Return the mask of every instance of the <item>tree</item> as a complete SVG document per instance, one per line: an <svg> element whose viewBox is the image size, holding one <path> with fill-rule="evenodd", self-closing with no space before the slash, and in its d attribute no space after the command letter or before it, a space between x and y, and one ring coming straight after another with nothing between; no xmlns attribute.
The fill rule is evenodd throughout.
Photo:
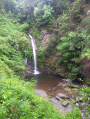
<svg viewBox="0 0 90 119"><path fill-rule="evenodd" d="M54 18L52 14L53 14L54 10L53 9L50 5L45 5L47 4L43 5L43 3L39 3L37 6L37 7L34 8L34 15L36 19L36 21L39 27L40 26L46 26L54 24L53 23Z"/></svg>
<svg viewBox="0 0 90 119"><path fill-rule="evenodd" d="M82 69L83 68L81 64L81 57L80 59L82 51L85 47L86 39L86 35L82 33L79 34L79 33L70 32L68 35L68 37L62 37L60 40L61 43L57 46L57 49L60 53L61 51L61 56L57 58L57 61L59 65L62 65L65 70L65 71L69 72L69 77L73 80L77 80L75 79L81 80L79 79L83 78Z"/></svg>

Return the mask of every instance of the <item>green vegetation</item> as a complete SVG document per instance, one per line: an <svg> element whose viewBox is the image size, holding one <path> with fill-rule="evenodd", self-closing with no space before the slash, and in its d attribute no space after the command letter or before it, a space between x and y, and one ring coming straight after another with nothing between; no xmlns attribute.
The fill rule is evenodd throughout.
<svg viewBox="0 0 90 119"><path fill-rule="evenodd" d="M16 118L21 119L41 119L39 118L46 119L81 119L81 113L79 109L76 109L65 116L63 116L56 110L54 108L48 101L40 97L35 95L34 91L35 81L29 82L23 81L24 76L26 69L24 65L24 58L27 57L30 61L32 58L32 51L30 42L28 37L26 33L30 33L36 38L36 42L38 47L38 62L41 69L45 69L60 75L71 78L74 81L80 81L85 82L90 85L90 13L87 14L88 10L90 10L89 5L90 7L90 1L88 0L31 0L1 0L0 3L0 61L0 88L1 86L0 95L0 118L3 119L9 118L16 119ZM83 99L86 103L88 116L89 118L90 112L90 87L83 87L81 92ZM45 35L49 34L53 34L49 40L48 46L45 50L42 46L41 41L42 43L41 33L44 28L47 32Z"/></svg>
<svg viewBox="0 0 90 119"><path fill-rule="evenodd" d="M87 117L85 118L90 118L90 87L84 86L83 87L81 90L81 92L84 102L88 102L86 103L85 103L84 107L85 105L87 112Z"/></svg>
<svg viewBox="0 0 90 119"><path fill-rule="evenodd" d="M20 80L20 77L16 76L12 70L2 61L0 61L1 70L0 75L1 76L0 83L1 90L0 91L0 118L3 119L9 118L16 119L14 118L23 119L37 119L41 118L46 119L72 119L72 117L79 119L81 118L81 112L77 109L71 112L74 114L68 113L66 117L61 115L60 114L57 110L54 109L54 108L48 100L47 102L47 100L35 95L34 90L35 83L32 79L32 82L26 82L22 80Z"/></svg>
<svg viewBox="0 0 90 119"><path fill-rule="evenodd" d="M12 19L7 15L0 15L0 54L1 52L0 58L2 61L10 67L16 72L20 74L24 73L25 69L24 62L23 58L26 57L28 57L30 59L32 56L32 51L30 46L30 42L24 32L21 31L24 31L27 27L27 25L21 25L18 23L17 22L17 21Z"/></svg>
<svg viewBox="0 0 90 119"><path fill-rule="evenodd" d="M35 81L33 79L31 82L27 82L23 80L20 79L22 78L15 73L21 74L24 73L25 69L23 57L26 56L29 58L32 56L30 47L30 43L24 32L22 32L23 30L20 31L22 25L19 24L11 18L10 18L6 15L1 16L0 18L2 31L0 31L0 49L1 53L0 60L0 89L1 87L0 94L0 118L3 119L9 118L16 119L14 118L23 119L40 119L38 118L48 119L52 118L53 119L66 119L69 117L68 116L62 116L53 106L50 102L45 99L41 98L40 96L36 96L34 92ZM77 109L73 111L75 117L77 117L77 119L81 118L81 112L77 113L78 112L76 111L80 109ZM68 114L69 116L71 118L72 118L70 113Z"/></svg>
<svg viewBox="0 0 90 119"><path fill-rule="evenodd" d="M81 80L83 77L82 69L83 67L81 63L81 54L83 50L86 46L85 44L89 41L88 40L86 34L82 33L77 34L79 33L70 32L68 35L68 37L63 37L60 39L60 43L57 47L57 51L58 49L61 53L60 59L59 60L57 56L57 62L59 66L59 64L64 67L65 71L70 72L69 75L70 78L74 80L78 78L78 80Z"/></svg>
<svg viewBox="0 0 90 119"><path fill-rule="evenodd" d="M1 77L0 82L0 89L1 87L0 94L0 118L3 119L9 118L16 119L14 118L23 119L36 119L43 118L45 119L50 118L55 119L53 118L59 119L63 119L64 117L60 115L58 111L56 111L52 105L46 100L40 97L35 95L34 91L35 81L34 83L32 79L32 82L26 82L22 80L18 80L21 78L17 76L16 76L10 68L2 61L0 61L1 72L0 73Z"/></svg>
<svg viewBox="0 0 90 119"><path fill-rule="evenodd" d="M42 26L40 27L46 26L51 27L53 24L54 18L52 14L54 12L52 7L51 7L48 5L44 5L41 3L40 2L37 6L37 7L34 8L34 14L36 21L37 27L38 27Z"/></svg>

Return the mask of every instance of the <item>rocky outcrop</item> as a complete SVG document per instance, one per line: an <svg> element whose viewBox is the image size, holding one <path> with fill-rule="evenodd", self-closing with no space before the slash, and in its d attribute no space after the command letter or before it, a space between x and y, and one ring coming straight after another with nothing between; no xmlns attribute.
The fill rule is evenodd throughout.
<svg viewBox="0 0 90 119"><path fill-rule="evenodd" d="M74 108L69 102L70 101L67 101L61 102L54 98L51 98L50 100L55 107L60 110L60 113L64 115L68 112L72 111Z"/></svg>
<svg viewBox="0 0 90 119"><path fill-rule="evenodd" d="M41 32L41 38L42 42L41 40L41 46L45 49L49 48L48 47L49 41L50 43L50 38L53 34L50 33L46 30L42 29Z"/></svg>
<svg viewBox="0 0 90 119"><path fill-rule="evenodd" d="M58 100L63 99L69 99L69 98L66 94L58 93L56 96L56 97Z"/></svg>
<svg viewBox="0 0 90 119"><path fill-rule="evenodd" d="M42 30L41 33L41 41L42 39L41 44L44 49L47 49L49 41L50 35L51 34L48 34L46 30Z"/></svg>

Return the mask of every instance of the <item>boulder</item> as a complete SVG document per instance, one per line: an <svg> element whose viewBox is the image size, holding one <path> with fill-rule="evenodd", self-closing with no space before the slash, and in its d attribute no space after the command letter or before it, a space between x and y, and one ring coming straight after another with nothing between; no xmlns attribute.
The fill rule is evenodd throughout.
<svg viewBox="0 0 90 119"><path fill-rule="evenodd" d="M88 10L86 14L88 16L90 16L90 10Z"/></svg>
<svg viewBox="0 0 90 119"><path fill-rule="evenodd" d="M53 87L52 90L54 91L59 87Z"/></svg>
<svg viewBox="0 0 90 119"><path fill-rule="evenodd" d="M56 94L56 99L61 100L61 98L57 95Z"/></svg>
<svg viewBox="0 0 90 119"><path fill-rule="evenodd" d="M70 79L63 79L62 78L63 82L72 83L72 80Z"/></svg>
<svg viewBox="0 0 90 119"><path fill-rule="evenodd" d="M48 96L47 94L44 90L36 89L34 90L36 94L41 96L42 97L46 98L47 100Z"/></svg>
<svg viewBox="0 0 90 119"><path fill-rule="evenodd" d="M69 101L64 101L63 103L62 101L62 106L67 107L69 103Z"/></svg>
<svg viewBox="0 0 90 119"><path fill-rule="evenodd" d="M58 93L56 96L56 97L59 101L61 98L64 99L68 99L70 98L66 95L61 93Z"/></svg>
<svg viewBox="0 0 90 119"><path fill-rule="evenodd" d="M69 88L65 88L65 91L70 92L71 92L71 89Z"/></svg>
<svg viewBox="0 0 90 119"><path fill-rule="evenodd" d="M60 87L63 86L61 87L66 87L67 85L67 83L63 83L61 82L56 86Z"/></svg>

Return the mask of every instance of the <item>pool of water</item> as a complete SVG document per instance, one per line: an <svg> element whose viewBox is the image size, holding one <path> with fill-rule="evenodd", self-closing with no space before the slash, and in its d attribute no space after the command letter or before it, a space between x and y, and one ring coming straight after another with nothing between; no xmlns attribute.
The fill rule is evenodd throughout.
<svg viewBox="0 0 90 119"><path fill-rule="evenodd" d="M27 78L30 80L33 78L37 81L36 85L35 90L39 90L40 91L41 90L47 94L49 96L55 97L58 93L62 93L67 94L68 92L68 96L70 91L71 91L70 88L69 88L65 85L67 85L66 81L65 83L60 76L53 75L45 73L41 73L37 75L30 75L29 77L29 74Z"/></svg>
<svg viewBox="0 0 90 119"><path fill-rule="evenodd" d="M62 114L65 114L70 111L74 109L74 108L70 102L69 105L67 107L63 107L62 104L63 103L59 101L61 100L57 100L56 97L59 93L65 94L65 95L69 96L68 102L69 100L69 103L72 99L76 100L76 99L79 94L79 92L74 91L72 88L68 87L68 83L70 83L70 80L68 79L63 79L59 76L54 75L45 73L41 73L37 75L28 75L27 78L29 81L33 78L37 81L36 86L34 90L37 95L41 95L40 96L50 100L53 105L57 108L59 109ZM73 82L72 85L75 85ZM81 86L79 85L78 85L79 87ZM66 100L65 98L64 101Z"/></svg>

